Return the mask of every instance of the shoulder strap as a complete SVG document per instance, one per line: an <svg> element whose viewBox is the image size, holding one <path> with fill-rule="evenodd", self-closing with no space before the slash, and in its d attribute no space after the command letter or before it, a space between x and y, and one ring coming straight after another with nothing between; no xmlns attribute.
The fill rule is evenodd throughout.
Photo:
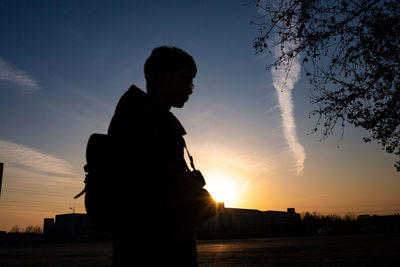
<svg viewBox="0 0 400 267"><path fill-rule="evenodd" d="M190 161L190 164L193 170L195 171L196 169L194 163L193 158L190 154L188 149L186 145L186 143L183 137L182 138L184 147L187 153L188 157Z"/></svg>

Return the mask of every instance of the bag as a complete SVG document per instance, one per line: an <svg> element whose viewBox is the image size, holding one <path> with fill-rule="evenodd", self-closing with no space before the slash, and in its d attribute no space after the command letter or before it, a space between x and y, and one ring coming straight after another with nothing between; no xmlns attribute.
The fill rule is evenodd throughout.
<svg viewBox="0 0 400 267"><path fill-rule="evenodd" d="M83 191L74 197L76 199L85 194L85 207L87 212L90 228L96 232L111 232L112 220L112 202L113 186L111 183L112 161L110 160L112 156L110 139L108 135L94 133L89 138L86 150L86 160L87 164L83 167L86 173L84 182L85 184Z"/></svg>

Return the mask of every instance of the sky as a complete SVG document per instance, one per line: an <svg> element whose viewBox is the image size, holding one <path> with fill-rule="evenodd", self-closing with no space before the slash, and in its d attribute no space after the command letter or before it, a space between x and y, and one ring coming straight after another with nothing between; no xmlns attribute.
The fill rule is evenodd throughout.
<svg viewBox="0 0 400 267"><path fill-rule="evenodd" d="M74 201L73 196L83 189L86 142L92 132L106 133L116 105L122 94L133 84L145 90L143 65L153 48L163 45L177 46L192 55L198 67L194 93L183 109L171 109L187 130L186 142L198 168L205 176L207 188L217 201L225 201L225 206L265 210L285 210L293 207L298 212L314 211L324 214L392 214L400 211L400 177L393 167L396 158L382 151L378 144L361 142L368 133L347 125L341 140L341 129L336 129L335 134L324 141L319 141L320 135L311 133L316 121L308 116L313 107L308 98L309 84L300 64L296 63L282 91L283 70L266 70L266 64L280 53L257 55L251 43L257 34L257 26L249 24L252 18L261 14L248 0L212 1L2 1L0 3L0 161L5 164L2 191L0 198L0 230L8 231L14 226L43 225L43 218L73 212L84 213L83 197Z"/></svg>

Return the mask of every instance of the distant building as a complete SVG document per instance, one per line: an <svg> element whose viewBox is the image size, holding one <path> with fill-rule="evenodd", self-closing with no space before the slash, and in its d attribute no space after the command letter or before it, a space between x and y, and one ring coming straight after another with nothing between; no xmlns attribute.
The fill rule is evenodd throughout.
<svg viewBox="0 0 400 267"><path fill-rule="evenodd" d="M89 231L89 226L87 214L75 213L71 213L69 214L64 214L56 215L55 218L45 218L43 228L44 235L51 237L53 236L58 237L73 238L75 237L88 235Z"/></svg>
<svg viewBox="0 0 400 267"><path fill-rule="evenodd" d="M54 218L44 218L43 231L44 235L54 235L55 233L55 222Z"/></svg>
<svg viewBox="0 0 400 267"><path fill-rule="evenodd" d="M197 233L200 238L225 237L256 237L291 234L295 232L301 219L300 214L296 213L294 208L290 208L286 211L262 211L251 209L225 208L223 203L219 203L219 211L216 216L207 221L198 227Z"/></svg>
<svg viewBox="0 0 400 267"><path fill-rule="evenodd" d="M281 235L288 235L296 233L296 231L301 219L300 214L295 212L295 208L288 208L287 211L262 211L254 209L225 208L224 203L218 203L218 207L219 211L217 215L207 221L198 227L197 234L199 238L249 237L261 237ZM91 235L89 228L88 218L87 214L71 213L57 215L53 218L45 218L43 228L44 235L48 237L65 238L71 238L82 237ZM125 219L130 220L130 218Z"/></svg>

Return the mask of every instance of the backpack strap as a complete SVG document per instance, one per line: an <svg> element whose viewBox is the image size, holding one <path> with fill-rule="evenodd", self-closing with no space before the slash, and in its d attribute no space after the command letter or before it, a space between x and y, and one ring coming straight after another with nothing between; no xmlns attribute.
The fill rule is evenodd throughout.
<svg viewBox="0 0 400 267"><path fill-rule="evenodd" d="M89 173L88 168L89 170L87 163L84 167L84 169L85 173L86 173L84 182L85 184L84 188L80 193L75 196L74 195L74 199L76 199L83 195L87 190L87 184L86 184L88 177L88 171Z"/></svg>
<svg viewBox="0 0 400 267"><path fill-rule="evenodd" d="M74 199L76 199L83 195L86 191L86 185L83 190L78 194L75 196L74 195Z"/></svg>

